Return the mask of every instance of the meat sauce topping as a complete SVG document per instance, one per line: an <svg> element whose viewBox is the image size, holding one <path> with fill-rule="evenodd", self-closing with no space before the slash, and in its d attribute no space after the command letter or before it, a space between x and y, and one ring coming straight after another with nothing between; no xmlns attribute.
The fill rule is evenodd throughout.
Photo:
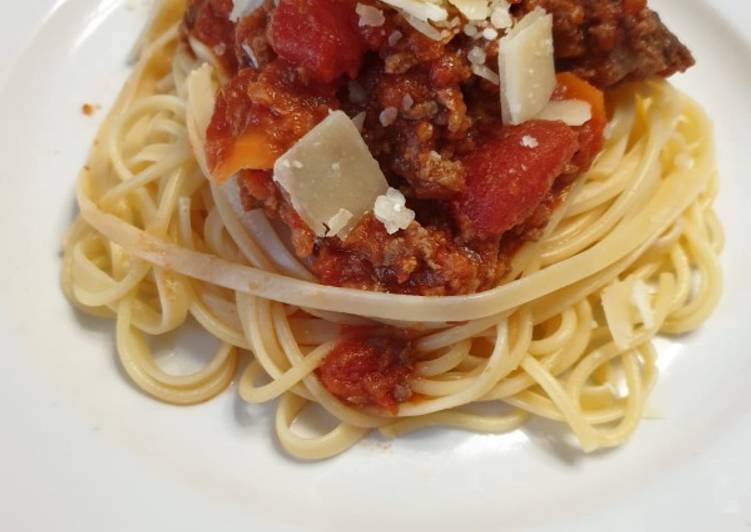
<svg viewBox="0 0 751 532"><path fill-rule="evenodd" d="M365 112L362 136L392 187L401 191L417 218L405 229L390 235L374 215L365 215L344 239L315 237L274 182L270 170L244 170L238 174L243 204L247 209L262 207L269 217L288 225L294 250L324 284L421 296L466 294L495 287L509 270L510 258L524 242L537 237L577 176L588 168L601 149L607 117L602 90L622 81L669 75L693 65L691 54L641 0L511 0L511 14L517 18L541 6L552 15L558 86L552 99L577 99L589 102L593 117L582 126L570 127L561 122L529 121L517 126L502 125L498 86L474 74L468 56L477 41L457 29L450 39L435 41L413 28L400 14L379 4L384 20L377 27L360 23L355 0L269 0L236 22L229 21L233 0L189 0L182 28L183 38L200 42L215 54L229 81L221 88L207 136L206 157L215 176L242 150L258 152L259 168L271 168L272 162L336 108L352 117ZM400 333L359 330L347 335L316 372L330 393L353 405L368 405L394 412L399 402L410 398L409 382L412 376L411 343ZM499 47L493 43L485 49L487 66L495 64Z"/></svg>
<svg viewBox="0 0 751 532"><path fill-rule="evenodd" d="M413 378L414 366L411 355L412 345L404 331L385 328L358 328L348 332L327 357L317 371L317 375L328 391L350 405L362 407L376 407L395 414L399 403L409 400L412 396L410 382Z"/></svg>

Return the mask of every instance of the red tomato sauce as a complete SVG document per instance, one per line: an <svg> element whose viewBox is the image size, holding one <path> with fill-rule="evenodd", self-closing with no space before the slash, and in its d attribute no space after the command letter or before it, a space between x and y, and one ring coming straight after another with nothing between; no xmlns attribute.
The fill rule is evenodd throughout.
<svg viewBox="0 0 751 532"><path fill-rule="evenodd" d="M411 354L413 347L405 332L396 329L376 328L357 328L347 333L334 349L330 352L316 372L321 382L328 391L346 403L356 406L376 407L395 414L399 404L408 400L413 396L410 385L414 372L414 365Z"/></svg>
<svg viewBox="0 0 751 532"><path fill-rule="evenodd" d="M293 247L322 283L359 289L421 295L469 294L496 286L509 270L511 258L523 243L537 237L572 182L601 151L606 118L602 92L573 75L561 75L555 98L581 98L593 104L593 120L575 129L558 122L531 121L516 127L501 124L498 87L472 75L467 55L476 41L460 33L448 42L431 40L380 4L385 22L376 27L359 24L355 0L270 0L235 24L228 22L231 0L191 0L182 29L185 34L226 53L221 62L229 79L218 94L215 111L207 133L206 157L213 176L220 181L239 172L243 203L248 209L262 207L270 218L282 221L289 229ZM416 212L416 222L391 236L372 215L366 215L346 238L316 238L272 180L273 161L326 116L330 109L343 109L350 117L365 113L362 136L390 184L406 195L408 207ZM382 112L390 107L398 112L393 123L383 123ZM490 49L487 62L491 64L498 52Z"/></svg>

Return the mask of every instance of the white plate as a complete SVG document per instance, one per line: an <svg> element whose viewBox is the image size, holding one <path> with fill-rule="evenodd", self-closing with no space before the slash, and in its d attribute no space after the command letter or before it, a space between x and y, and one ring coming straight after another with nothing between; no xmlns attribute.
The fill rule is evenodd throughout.
<svg viewBox="0 0 751 532"><path fill-rule="evenodd" d="M652 2L696 54L699 66L676 81L704 104L716 121L722 179L718 212L728 231L728 246L724 258L727 289L720 309L698 334L660 344L661 377L651 403L664 417L646 421L623 449L586 456L564 445L542 422L502 437L447 430L423 432L389 444L372 438L342 456L315 465L287 459L274 443L269 408L245 406L231 390L210 404L182 409L156 403L134 389L119 371L114 354L111 323L84 318L73 312L59 291L59 242L74 212L73 180L95 131L125 77L125 55L143 23L145 9L129 9L119 0L41 0L14 3L0 20L0 79L6 83L0 94L0 192L1 291L0 312L0 531L240 530L552 530L561 528L583 530L740 530L751 526L751 388L747 383L751 370L751 329L746 322L751 291L751 207L751 147L751 51L740 31L751 23L751 7L735 0ZM89 119L79 111L83 103L103 104L104 109Z"/></svg>

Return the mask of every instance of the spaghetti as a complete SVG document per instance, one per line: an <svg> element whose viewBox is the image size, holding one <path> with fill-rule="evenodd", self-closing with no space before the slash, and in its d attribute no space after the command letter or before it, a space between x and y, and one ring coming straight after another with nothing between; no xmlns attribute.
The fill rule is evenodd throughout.
<svg viewBox="0 0 751 532"><path fill-rule="evenodd" d="M116 320L117 351L128 376L150 396L174 404L196 404L220 394L236 376L240 359L249 361L239 378L239 394L251 404L276 400L276 433L285 451L301 459L324 459L346 450L373 429L390 438L436 424L490 433L512 431L533 415L567 424L585 452L622 444L636 428L657 375L654 336L692 331L708 317L720 298L722 281L718 257L723 245L722 229L711 207L718 187L710 122L698 106L663 80L627 84L607 94L613 113L604 150L554 214L539 240L525 243L513 259L509 273L498 287L477 294L434 297L373 292L321 285L294 256L260 210L241 221L218 185L209 179L202 149L221 73L211 53L196 46L191 53L179 37L182 1L163 0L143 37L134 71L102 126L76 186L80 214L64 242L63 287L68 299L84 312ZM323 386L315 372L348 327L376 323L416 331L415 400L400 403L394 414L344 403ZM188 376L170 376L156 365L146 339L182 328L190 315L221 345L205 369ZM295 420L315 403L339 420L335 430L317 437L301 436L295 429ZM495 415L473 413L465 407L479 402L497 406Z"/></svg>

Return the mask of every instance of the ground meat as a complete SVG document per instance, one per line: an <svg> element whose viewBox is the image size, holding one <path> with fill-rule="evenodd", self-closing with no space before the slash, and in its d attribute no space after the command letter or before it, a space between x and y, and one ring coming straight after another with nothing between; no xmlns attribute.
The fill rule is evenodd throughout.
<svg viewBox="0 0 751 532"><path fill-rule="evenodd" d="M413 377L414 367L411 355L413 347L404 330L385 328L361 328L350 331L327 356L316 372L323 385L329 392L351 405L377 407L394 414L398 411L398 404L409 400L412 396L410 382Z"/></svg>
<svg viewBox="0 0 751 532"><path fill-rule="evenodd" d="M501 124L498 86L471 74L467 53L477 42L460 32L447 42L431 40L408 24L401 15L379 3L386 20L380 27L359 26L353 0L270 0L236 24L228 23L231 0L189 0L182 35L196 38L217 50L230 50L220 58L230 80L220 91L207 137L207 157L212 170L238 153L259 155L259 144L268 151L255 168L271 168L275 159L334 109L342 109L351 117L365 113L362 135L392 187L400 189L417 218L410 226L390 236L376 218L367 214L345 237L316 238L274 182L270 170L241 171L238 179L245 209L259 208L288 227L292 246L322 283L360 289L422 295L468 294L496 286L508 272L511 259L524 242L538 237L575 178L587 169L601 148L607 116L601 92L580 77L605 87L622 80L669 74L692 64L691 56L641 0L512 0L516 16L541 5L553 14L558 69L572 69L579 75L560 74L554 99L582 99L592 104L592 120L575 129L553 121L512 127ZM369 378L366 370L351 388L346 382L328 379L331 392L350 402L394 408L400 376L376 393L362 388ZM494 64L499 51L493 44L487 50L487 64ZM370 351L371 347L347 351L356 359ZM226 177L244 167L228 165Z"/></svg>
<svg viewBox="0 0 751 532"><path fill-rule="evenodd" d="M680 71L684 71L695 63L690 51L667 28L656 13L648 8L645 0L517 0L515 9L519 12L528 12L540 5L554 16L554 27L555 49L559 70L571 71L600 87L608 87L622 81L643 79L653 76L666 77Z"/></svg>
<svg viewBox="0 0 751 532"><path fill-rule="evenodd" d="M347 287L409 294L444 295L474 292L494 285L506 271L506 263L499 260L497 242L492 240L478 241L470 245L461 245L456 242L450 226L412 224L405 230L393 235L388 235L383 225L371 216L366 216L351 232L343 243L338 239L328 239L322 242L313 263L314 272L324 283Z"/></svg>
<svg viewBox="0 0 751 532"><path fill-rule="evenodd" d="M364 110L367 114L363 135L369 147L394 186L408 185L408 195L426 199L446 199L465 189L464 172L458 152L471 150L472 145L467 145L469 132L473 124L465 103L465 86L472 77L464 48L465 40L456 38L448 44L431 40L405 23L401 17L393 13L387 15L385 25L402 35L400 39L381 48L378 57L369 57L356 81L363 87L366 96L363 103L344 103L345 108L352 115ZM391 123L383 124L380 113L388 107L398 110L397 118Z"/></svg>

